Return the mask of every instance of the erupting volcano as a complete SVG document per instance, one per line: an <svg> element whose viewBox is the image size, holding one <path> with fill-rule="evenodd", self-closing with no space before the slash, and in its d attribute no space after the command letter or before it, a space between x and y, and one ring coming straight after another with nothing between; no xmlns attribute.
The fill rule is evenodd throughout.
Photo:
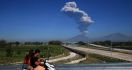
<svg viewBox="0 0 132 70"><path fill-rule="evenodd" d="M91 18L92 17L88 17L90 16L85 12L84 11L79 9L77 6L76 2L67 2L61 10L62 12L75 20L78 25L78 28L81 33L81 34L85 34L89 31L87 30L89 25L94 22Z"/></svg>

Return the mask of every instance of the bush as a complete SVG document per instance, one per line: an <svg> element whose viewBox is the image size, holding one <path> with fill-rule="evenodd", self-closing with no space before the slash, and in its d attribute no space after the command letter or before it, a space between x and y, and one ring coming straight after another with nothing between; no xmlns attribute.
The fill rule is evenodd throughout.
<svg viewBox="0 0 132 70"><path fill-rule="evenodd" d="M80 41L77 43L75 44L82 45L86 45L86 43L81 41Z"/></svg>
<svg viewBox="0 0 132 70"><path fill-rule="evenodd" d="M7 44L8 43L4 40L0 40L0 47L5 47Z"/></svg>
<svg viewBox="0 0 132 70"><path fill-rule="evenodd" d="M52 45L61 45L63 43L60 41L49 41L49 43L47 44Z"/></svg>
<svg viewBox="0 0 132 70"><path fill-rule="evenodd" d="M87 54L92 57L96 58L102 61L114 63L112 62L129 62L124 60L119 59L106 56L99 55L97 54L91 54L93 53L89 54L91 53Z"/></svg>
<svg viewBox="0 0 132 70"><path fill-rule="evenodd" d="M12 57L13 55L13 50L10 44L7 48L6 46L6 57Z"/></svg>

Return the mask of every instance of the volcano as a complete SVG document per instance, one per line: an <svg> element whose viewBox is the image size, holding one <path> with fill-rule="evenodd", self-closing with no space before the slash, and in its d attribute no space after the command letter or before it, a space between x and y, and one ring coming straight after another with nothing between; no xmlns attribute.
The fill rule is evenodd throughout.
<svg viewBox="0 0 132 70"><path fill-rule="evenodd" d="M80 34L78 35L73 37L67 40L67 41L72 42L76 42L81 41L86 42L90 41L90 38L84 34Z"/></svg>
<svg viewBox="0 0 132 70"><path fill-rule="evenodd" d="M113 33L108 35L95 39L99 41L111 40L112 41L122 41L120 42L125 41L132 41L132 37L130 37L124 34L120 33Z"/></svg>
<svg viewBox="0 0 132 70"><path fill-rule="evenodd" d="M84 34L80 34L69 39L68 39L64 41L72 42L76 42L80 41L87 42L100 41L104 41L109 40L115 42L119 42L132 41L132 37L126 35L122 33L114 33L104 36L96 38L90 38L86 35Z"/></svg>

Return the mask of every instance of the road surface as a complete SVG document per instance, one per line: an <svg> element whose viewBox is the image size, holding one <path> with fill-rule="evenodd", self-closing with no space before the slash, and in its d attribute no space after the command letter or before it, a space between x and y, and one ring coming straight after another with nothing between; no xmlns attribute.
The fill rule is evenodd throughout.
<svg viewBox="0 0 132 70"><path fill-rule="evenodd" d="M132 55L123 53L115 52L106 51L102 50L94 49L81 47L77 47L72 45L69 45L64 47L70 48L75 50L82 51L86 53L92 53L101 55L106 56L107 56L120 59L128 61L132 61Z"/></svg>

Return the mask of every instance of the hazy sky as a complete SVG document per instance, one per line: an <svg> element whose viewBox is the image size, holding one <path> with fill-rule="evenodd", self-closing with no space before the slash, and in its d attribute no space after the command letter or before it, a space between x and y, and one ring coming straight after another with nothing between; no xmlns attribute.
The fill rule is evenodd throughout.
<svg viewBox="0 0 132 70"><path fill-rule="evenodd" d="M120 32L130 36L132 35L132 0L0 0L0 39L15 40L38 40L57 39L63 39L70 38L79 34L80 34L79 30L77 28L78 26L74 20L66 15L62 12L60 11L63 6L64 6L66 2L73 1L75 1L80 9L84 11L91 17L94 22L94 23L89 26L88 29L88 34L86 34L90 37L98 37L106 35L112 33Z"/></svg>

